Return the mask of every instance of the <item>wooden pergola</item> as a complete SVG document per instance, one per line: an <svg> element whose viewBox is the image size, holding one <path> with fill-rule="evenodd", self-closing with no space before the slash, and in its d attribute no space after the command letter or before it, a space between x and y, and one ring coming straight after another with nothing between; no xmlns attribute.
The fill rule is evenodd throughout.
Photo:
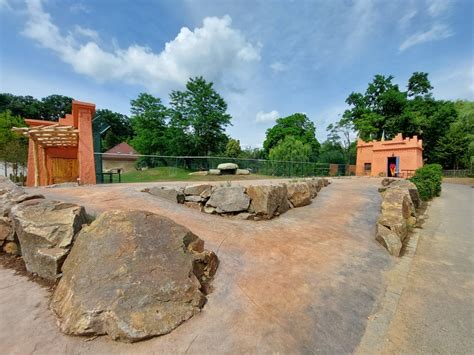
<svg viewBox="0 0 474 355"><path fill-rule="evenodd" d="M39 162L38 153L39 149L42 149L42 167L45 172L47 181L49 181L48 170L46 166L46 157L45 148L57 147L59 148L66 147L76 147L78 144L79 131L75 127L66 125L61 125L58 123L50 125L46 125L26 127L13 127L12 130L30 138L33 145L33 152L34 168L35 172L34 176L35 186L39 186Z"/></svg>

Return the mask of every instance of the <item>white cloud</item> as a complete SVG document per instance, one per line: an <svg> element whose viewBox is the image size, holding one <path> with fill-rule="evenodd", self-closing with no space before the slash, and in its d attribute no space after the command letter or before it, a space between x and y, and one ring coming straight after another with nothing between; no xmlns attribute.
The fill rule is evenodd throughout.
<svg viewBox="0 0 474 355"><path fill-rule="evenodd" d="M166 43L164 49L159 53L153 52L151 48L134 44L125 49L118 48L112 51L103 50L95 41L97 33L90 29L80 28L79 34L91 40L83 43L77 36L78 32L76 27L76 35L71 34L64 36L58 27L53 23L50 14L44 11L41 0L27 0L28 19L23 34L36 41L42 46L51 50L62 60L71 65L76 72L92 77L100 81L120 81L130 84L141 85L153 91L184 84L189 77L201 75L210 81L221 82L225 75L244 77L250 65L260 60L260 45L254 45L247 41L241 32L231 27L232 21L229 16L204 18L202 27L193 30L183 27L174 39Z"/></svg>
<svg viewBox="0 0 474 355"><path fill-rule="evenodd" d="M76 3L70 6L70 11L73 13L90 13L90 10L85 4L81 3Z"/></svg>
<svg viewBox="0 0 474 355"><path fill-rule="evenodd" d="M427 8L429 15L433 17L437 17L443 15L447 12L448 12L451 5L451 1L449 0L428 0L426 1L427 5Z"/></svg>
<svg viewBox="0 0 474 355"><path fill-rule="evenodd" d="M417 14L417 10L413 9L411 9L403 16L402 16L398 22L399 26L401 29L405 29L409 25L411 21Z"/></svg>
<svg viewBox="0 0 474 355"><path fill-rule="evenodd" d="M259 111L256 115L256 122L261 123L268 122L272 122L276 120L279 116L279 112L275 110L268 112Z"/></svg>
<svg viewBox="0 0 474 355"><path fill-rule="evenodd" d="M465 63L454 63L448 66L449 68L433 73L432 80L434 95L437 99L455 100L459 99L470 100L474 100L474 66L471 60L467 60Z"/></svg>
<svg viewBox="0 0 474 355"><path fill-rule="evenodd" d="M286 65L278 61L276 61L270 65L270 68L275 72L281 72L286 70Z"/></svg>
<svg viewBox="0 0 474 355"><path fill-rule="evenodd" d="M453 34L452 30L447 26L443 24L435 24L427 31L423 32L419 32L409 37L404 41L402 43L399 48L399 51L403 51L413 46L424 43L439 40L445 39L452 36Z"/></svg>
<svg viewBox="0 0 474 355"><path fill-rule="evenodd" d="M89 28L85 28L78 25L76 25L75 28L75 33L81 36L83 36L92 40L97 41L98 41L99 37L98 33L95 31Z"/></svg>

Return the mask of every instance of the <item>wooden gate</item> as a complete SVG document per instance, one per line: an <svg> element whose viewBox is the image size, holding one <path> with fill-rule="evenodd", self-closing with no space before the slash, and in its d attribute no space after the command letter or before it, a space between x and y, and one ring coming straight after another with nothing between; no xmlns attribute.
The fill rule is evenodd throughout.
<svg viewBox="0 0 474 355"><path fill-rule="evenodd" d="M78 176L78 163L77 159L52 158L52 183L54 184L68 182L77 182Z"/></svg>

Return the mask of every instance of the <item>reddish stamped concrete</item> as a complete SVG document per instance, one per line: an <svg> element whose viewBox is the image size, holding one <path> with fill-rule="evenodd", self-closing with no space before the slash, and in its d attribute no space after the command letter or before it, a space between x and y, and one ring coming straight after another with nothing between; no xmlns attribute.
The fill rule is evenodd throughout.
<svg viewBox="0 0 474 355"><path fill-rule="evenodd" d="M71 188L36 189L48 197L83 204L89 212L98 213L106 209L142 209L162 214L188 227L206 242L206 248L216 251L220 259L220 265L213 284L214 288L202 312L167 335L134 344L116 343L103 336L87 343L83 338L62 335L56 327L53 315L47 309L48 294L45 290L8 270L0 269L0 278L5 289L0 288L2 323L0 327L0 340L3 350L12 353L26 353L35 350L39 353L153 353L223 353L230 352L253 353L346 353L354 351L363 335L368 317L378 305L378 301L384 290L383 272L393 266L394 261L374 239L375 223L379 211L380 199L377 189L380 180L369 178L334 179L332 184L322 190L309 206L292 210L271 221L238 221L206 214L138 191L139 188L153 184L102 185Z"/></svg>

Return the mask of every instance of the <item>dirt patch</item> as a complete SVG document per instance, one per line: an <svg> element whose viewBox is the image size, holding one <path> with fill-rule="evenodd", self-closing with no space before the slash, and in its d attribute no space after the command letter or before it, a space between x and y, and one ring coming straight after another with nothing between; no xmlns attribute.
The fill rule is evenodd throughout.
<svg viewBox="0 0 474 355"><path fill-rule="evenodd" d="M26 269L25 263L21 257L5 253L6 252L0 252L0 266L10 269L15 270L15 275L19 275L23 276L45 288L50 292L53 292L57 284L57 281L46 280L34 274L29 273Z"/></svg>

